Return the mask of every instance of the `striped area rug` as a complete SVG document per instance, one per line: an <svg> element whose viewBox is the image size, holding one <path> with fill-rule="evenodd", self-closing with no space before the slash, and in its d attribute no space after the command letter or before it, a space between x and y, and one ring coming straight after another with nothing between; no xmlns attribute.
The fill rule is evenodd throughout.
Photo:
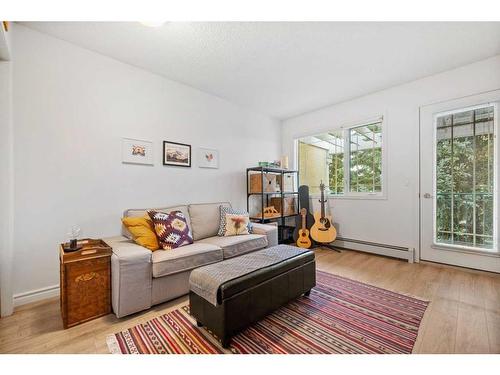
<svg viewBox="0 0 500 375"><path fill-rule="evenodd" d="M317 285L312 291L309 297L301 297L276 311L251 327L232 338L230 350L223 349L215 337L207 329L196 327L196 321L191 317L187 306L158 317L144 323L108 337L107 342L111 353L134 354L185 354L200 353L204 354L223 353L247 354L254 353L285 354L329 353L411 353L417 337L419 326L429 302L424 301L338 276L317 271Z"/></svg>

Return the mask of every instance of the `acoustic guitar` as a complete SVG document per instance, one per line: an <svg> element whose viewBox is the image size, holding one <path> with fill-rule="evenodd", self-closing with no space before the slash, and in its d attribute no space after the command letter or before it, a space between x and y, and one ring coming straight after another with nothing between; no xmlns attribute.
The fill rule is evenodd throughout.
<svg viewBox="0 0 500 375"><path fill-rule="evenodd" d="M302 223L301 224L301 229L299 229L298 234L298 238L296 242L297 246L301 248L310 248L312 244L311 240L309 236L309 231L306 226L306 220L307 210L303 207L300 212L301 216Z"/></svg>
<svg viewBox="0 0 500 375"><path fill-rule="evenodd" d="M298 190L299 196L299 208L305 208L307 212L306 217L306 229L310 229L314 223L314 218L309 207L310 200L309 195L309 187L306 185L301 185ZM293 238L294 242L297 242L299 235L299 231L301 228L302 220L301 216L299 211L299 214L295 218L295 228L293 234Z"/></svg>
<svg viewBox="0 0 500 375"><path fill-rule="evenodd" d="M333 225L331 216L325 214L325 204L327 201L324 196L325 186L321 180L320 188L321 192L321 198L319 201L321 205L321 212L314 212L314 223L310 230L310 232L312 239L319 243L326 244L333 242L336 238L337 235L335 227Z"/></svg>

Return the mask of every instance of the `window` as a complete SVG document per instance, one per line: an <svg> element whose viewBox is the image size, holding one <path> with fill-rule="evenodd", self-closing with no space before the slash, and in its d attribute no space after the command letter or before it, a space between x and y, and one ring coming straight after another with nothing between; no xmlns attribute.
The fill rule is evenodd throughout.
<svg viewBox="0 0 500 375"><path fill-rule="evenodd" d="M381 123L377 123L351 128L349 131L350 153L349 157L350 181L350 191L355 192L380 193L382 190L381 180L382 166L382 130Z"/></svg>
<svg viewBox="0 0 500 375"><path fill-rule="evenodd" d="M435 181L436 198L435 205L435 242L444 244L484 249L492 249L494 245L494 187L495 175L494 106L488 106L479 108L440 115L436 116Z"/></svg>
<svg viewBox="0 0 500 375"><path fill-rule="evenodd" d="M344 196L381 195L383 187L382 178L383 153L382 148L382 121L374 122L341 130L337 130L298 139L298 160L300 184L308 185L312 194L319 193L319 187L321 180L325 183L331 195Z"/></svg>

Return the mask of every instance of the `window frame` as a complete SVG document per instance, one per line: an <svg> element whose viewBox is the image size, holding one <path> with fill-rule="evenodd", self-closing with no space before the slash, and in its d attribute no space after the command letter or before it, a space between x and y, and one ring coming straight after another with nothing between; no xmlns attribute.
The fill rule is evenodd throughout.
<svg viewBox="0 0 500 375"><path fill-rule="evenodd" d="M300 139L309 136L313 136L327 132L342 131L342 135L344 142L344 158L343 162L344 174L344 194L331 194L329 191L324 193L328 199L349 199L372 200L387 200L387 141L387 125L386 116L379 115L338 127L329 128L325 130L312 133L304 134L294 139L294 157L296 169L299 170L299 143ZM368 125L380 122L382 140L381 144L382 152L382 160L380 182L381 180L381 192L350 192L350 133L351 129ZM319 194L311 194L311 197L316 198L320 196ZM300 170L299 172L299 186L300 184Z"/></svg>

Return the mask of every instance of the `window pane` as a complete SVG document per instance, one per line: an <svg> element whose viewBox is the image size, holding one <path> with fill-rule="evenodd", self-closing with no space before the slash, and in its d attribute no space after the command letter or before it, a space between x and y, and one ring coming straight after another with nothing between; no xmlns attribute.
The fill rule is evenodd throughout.
<svg viewBox="0 0 500 375"><path fill-rule="evenodd" d="M453 163L452 154L452 138L451 125L450 127L438 129L437 133L436 166L436 184L438 195L441 193L452 193L452 167Z"/></svg>
<svg viewBox="0 0 500 375"><path fill-rule="evenodd" d="M436 242L488 249L492 249L494 245L494 160L494 146L493 107L486 107L475 110L470 110L439 117L436 120L436 229Z"/></svg>
<svg viewBox="0 0 500 375"><path fill-rule="evenodd" d="M493 135L493 121L486 121L488 122L476 123L476 138L475 136L476 157L475 175L476 181L476 191L491 193L493 190L493 170L494 150L493 146L494 142Z"/></svg>
<svg viewBox="0 0 500 375"><path fill-rule="evenodd" d="M452 230L451 205L452 200L451 197L451 193L438 193L436 199L437 208L436 212L438 216L437 221L437 228L438 239L441 235L444 239L449 237L443 235L447 234L451 234Z"/></svg>
<svg viewBox="0 0 500 375"><path fill-rule="evenodd" d="M453 126L453 191L464 193L472 192L474 187L473 180L474 157L475 153L474 149L473 124L468 124L470 125Z"/></svg>
<svg viewBox="0 0 500 375"><path fill-rule="evenodd" d="M491 214L490 214L493 210L493 194L486 194L477 194L476 201L476 234L481 235L485 235L491 237L493 236L493 218Z"/></svg>
<svg viewBox="0 0 500 375"><path fill-rule="evenodd" d="M453 125L455 126L463 124L471 124L473 121L474 111L467 111L463 112L459 112L452 115L453 117Z"/></svg>
<svg viewBox="0 0 500 375"><path fill-rule="evenodd" d="M328 133L331 138L330 141L333 145L330 149L329 156L329 185L331 194L344 194L344 142L341 131Z"/></svg>
<svg viewBox="0 0 500 375"><path fill-rule="evenodd" d="M350 176L349 183L351 192L382 192L381 182L382 166L382 132L381 123L375 123L373 124L351 128L349 132L350 151L349 162L349 168Z"/></svg>
<svg viewBox="0 0 500 375"><path fill-rule="evenodd" d="M309 186L311 194L316 194L320 192L319 188L321 180L326 184L330 194L344 194L344 140L342 135L342 131L332 131L327 133L306 137L299 139L299 169L300 183Z"/></svg>
<svg viewBox="0 0 500 375"><path fill-rule="evenodd" d="M462 236L466 234L473 234L473 194L454 194L453 197L454 198L453 207L454 212L453 219L453 230L455 234Z"/></svg>

